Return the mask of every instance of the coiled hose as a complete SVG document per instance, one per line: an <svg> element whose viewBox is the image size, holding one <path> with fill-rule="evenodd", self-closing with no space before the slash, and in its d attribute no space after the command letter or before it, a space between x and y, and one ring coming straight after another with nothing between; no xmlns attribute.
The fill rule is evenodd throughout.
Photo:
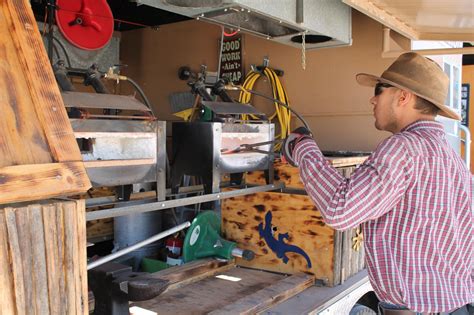
<svg viewBox="0 0 474 315"><path fill-rule="evenodd" d="M264 75L269 80L272 90L274 100L275 112L268 118L271 120L277 119L280 127L280 134L276 135L275 139L284 139L290 134L291 112L289 108L289 103L288 96L275 71L270 68L264 68L263 72L255 71L251 71L245 78L239 97L239 103L250 103L253 94L258 94L251 92L256 81ZM243 115L242 120L256 119L260 119L253 115ZM281 143L275 144L275 151L280 150ZM281 106L280 104L283 104L287 106Z"/></svg>

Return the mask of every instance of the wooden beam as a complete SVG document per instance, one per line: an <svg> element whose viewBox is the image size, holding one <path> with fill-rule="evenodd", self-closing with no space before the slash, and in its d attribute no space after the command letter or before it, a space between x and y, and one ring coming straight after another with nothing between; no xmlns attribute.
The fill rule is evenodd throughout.
<svg viewBox="0 0 474 315"><path fill-rule="evenodd" d="M419 40L420 34L412 27L406 24L402 21L388 12L376 6L372 1L368 0L343 0L344 3L359 11L377 21L382 24L407 37L413 40Z"/></svg>
<svg viewBox="0 0 474 315"><path fill-rule="evenodd" d="M224 308L208 313L213 315L222 314L255 314L262 311L291 297L314 284L314 277L303 273L296 274L283 279L257 292L240 299Z"/></svg>
<svg viewBox="0 0 474 315"><path fill-rule="evenodd" d="M59 162L70 161L82 161L79 149L73 135L73 131L68 119L65 107L62 100L59 89L57 84L36 22L29 1L25 0L11 0L9 1L1 1L1 9L3 10L5 18L17 50L22 69L17 69L23 72L36 112L43 129L54 160Z"/></svg>
<svg viewBox="0 0 474 315"><path fill-rule="evenodd" d="M235 263L231 262L220 261L212 258L213 259L206 259L194 261L183 265L166 269L151 275L151 277L165 281L168 281L168 287L163 293L167 291L176 289L185 285L201 280L217 273L222 272L235 267Z"/></svg>
<svg viewBox="0 0 474 315"><path fill-rule="evenodd" d="M148 165L153 164L157 161L154 159L133 159L129 160L105 160L89 161L85 161L83 165L87 168L111 167L120 166Z"/></svg>
<svg viewBox="0 0 474 315"><path fill-rule="evenodd" d="M0 204L18 202L41 199L69 194L81 193L87 190L91 186L85 186L89 181L82 162L68 162L66 163L36 164L30 165L19 165L0 168Z"/></svg>
<svg viewBox="0 0 474 315"><path fill-rule="evenodd" d="M468 33L433 33L423 32L425 33L420 33L419 38L419 40L425 40L444 41L465 41L467 42L474 41L474 32Z"/></svg>

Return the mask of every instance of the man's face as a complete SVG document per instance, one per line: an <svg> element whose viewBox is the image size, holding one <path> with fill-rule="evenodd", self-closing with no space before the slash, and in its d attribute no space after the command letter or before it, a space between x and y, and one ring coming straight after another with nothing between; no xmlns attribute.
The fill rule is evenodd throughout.
<svg viewBox="0 0 474 315"><path fill-rule="evenodd" d="M398 118L396 110L397 100L398 99L397 94L398 89L394 87L387 84L378 83L375 88L375 95L370 99L370 103L373 105L373 112L375 119L375 127L379 130L388 131L393 133L397 131L398 125Z"/></svg>

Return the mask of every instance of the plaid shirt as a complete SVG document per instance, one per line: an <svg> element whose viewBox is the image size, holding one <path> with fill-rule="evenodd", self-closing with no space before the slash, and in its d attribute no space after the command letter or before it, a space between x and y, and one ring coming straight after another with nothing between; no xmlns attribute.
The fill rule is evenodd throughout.
<svg viewBox="0 0 474 315"><path fill-rule="evenodd" d="M448 144L441 124L434 121L417 121L382 142L367 160L357 168L349 179L345 178L327 162L313 140L304 140L297 144L294 153L295 161L300 165L300 175L308 194L319 209L327 224L338 230L350 229L362 224L364 235L367 268L372 286L381 301L406 307L416 312L435 312L448 311L474 301L474 263L473 200L474 180L464 163Z"/></svg>

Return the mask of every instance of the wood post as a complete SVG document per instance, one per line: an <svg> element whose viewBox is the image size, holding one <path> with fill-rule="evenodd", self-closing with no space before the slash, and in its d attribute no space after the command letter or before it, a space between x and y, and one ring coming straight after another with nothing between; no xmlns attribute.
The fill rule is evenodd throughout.
<svg viewBox="0 0 474 315"><path fill-rule="evenodd" d="M88 314L87 293L85 206L84 200L70 201L49 200L39 203L5 207L0 209L0 304L5 314L24 314L28 313L45 314Z"/></svg>

